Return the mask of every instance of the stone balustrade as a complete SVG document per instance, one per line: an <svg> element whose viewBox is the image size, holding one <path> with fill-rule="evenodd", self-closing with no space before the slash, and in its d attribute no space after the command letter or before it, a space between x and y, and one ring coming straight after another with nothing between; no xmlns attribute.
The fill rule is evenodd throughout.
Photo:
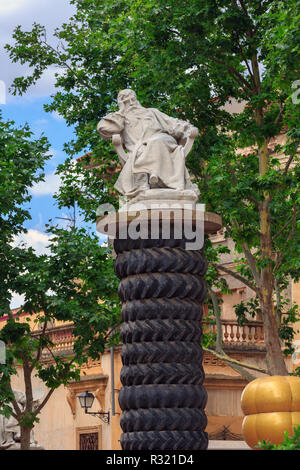
<svg viewBox="0 0 300 470"><path fill-rule="evenodd" d="M223 337L222 337L224 344L249 345L264 345L264 338L263 323L258 321L250 321L242 326L237 324L237 322L233 320L222 320L222 327ZM72 352L74 342L73 325L69 324L64 326L55 327L48 331L47 335L53 344L51 348L52 354L59 354L65 352ZM203 323L203 329L204 333L209 332L216 334L216 325L204 320ZM45 358L51 355L50 351L44 348L43 353L43 357ZM33 334L38 334L42 331L40 331Z"/></svg>
<svg viewBox="0 0 300 470"><path fill-rule="evenodd" d="M264 336L263 323L258 321L250 321L242 325L238 325L237 321L231 320L222 320L222 331L223 335L222 339L225 344L232 343L236 344L259 345L264 345ZM207 321L203 321L203 329L205 333L209 331L216 334L216 324L211 324Z"/></svg>
<svg viewBox="0 0 300 470"><path fill-rule="evenodd" d="M62 350L72 350L74 342L73 327L73 325L69 325L67 326L56 330L54 329L49 332L49 337L54 346L51 350L58 352Z"/></svg>
<svg viewBox="0 0 300 470"><path fill-rule="evenodd" d="M74 328L72 324L68 324L48 329L46 335L52 343L54 345L48 348L44 348L42 354L42 358L45 359L53 355L58 355L64 353L71 353L73 349L74 341L73 328ZM33 337L34 336L41 334L41 329L33 333Z"/></svg>

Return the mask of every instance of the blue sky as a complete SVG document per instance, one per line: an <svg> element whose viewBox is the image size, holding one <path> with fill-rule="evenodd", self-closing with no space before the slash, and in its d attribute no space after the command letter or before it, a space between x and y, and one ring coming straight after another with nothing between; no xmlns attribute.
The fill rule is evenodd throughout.
<svg viewBox="0 0 300 470"><path fill-rule="evenodd" d="M48 222L49 218L53 218L57 216L64 216L66 213L59 210L52 196L58 190L59 184L59 176L55 174L57 165L65 160L66 156L63 151L63 146L66 141L72 138L73 130L65 125L64 120L44 111L42 105L50 99L46 98L36 98L32 100L24 100L20 98L11 102L8 101L6 105L2 105L2 110L3 118L15 121L17 125L23 125L25 120L29 124L31 129L38 138L42 135L46 135L51 145L49 153L53 156L48 161L45 167L45 181L36 185L31 189L32 199L30 203L32 220L26 222L26 228L40 231L44 231L44 225Z"/></svg>
<svg viewBox="0 0 300 470"><path fill-rule="evenodd" d="M47 37L51 40L51 36L55 28L68 20L74 11L74 7L70 5L68 0L0 0L0 83L5 86L5 100L0 100L0 108L4 119L13 120L18 126L22 126L26 121L37 138L43 134L48 138L51 146L50 152L52 156L45 168L45 181L36 185L31 189L32 199L30 206L31 220L26 223L28 233L20 236L16 242L23 241L32 246L40 253L47 251L48 236L45 232L45 225L50 218L70 216L68 210L59 210L52 195L59 189L59 177L55 173L56 167L65 160L66 156L63 151L63 145L73 137L73 129L67 126L64 120L55 113L46 113L42 106L51 101L50 95L55 92L54 84L55 80L55 69L49 69L35 86L30 88L24 97L14 97L9 92L9 87L15 77L27 74L29 70L26 65L15 64L10 61L8 54L4 48L4 44L12 42L13 29L20 24L24 30L30 30L34 21L47 27ZM18 307L22 300L18 295L13 297L12 308Z"/></svg>

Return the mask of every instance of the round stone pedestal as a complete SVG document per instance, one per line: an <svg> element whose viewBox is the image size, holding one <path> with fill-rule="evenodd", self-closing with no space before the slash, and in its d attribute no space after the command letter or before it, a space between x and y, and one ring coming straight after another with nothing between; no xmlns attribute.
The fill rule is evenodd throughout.
<svg viewBox="0 0 300 470"><path fill-rule="evenodd" d="M120 280L119 295L122 302L122 325L121 334L123 339L121 381L123 386L119 395L119 402L122 410L121 423L122 430L121 443L123 450L207 450L208 438L205 429L207 421L204 411L207 399L207 393L203 386L204 374L202 363L203 352L201 345L201 335L202 305L206 292L204 276L208 265L201 250L186 250L186 238L176 239L172 230L168 239L164 239L161 235L156 238L119 239L117 227L114 248L117 255L115 270ZM210 218L206 215L207 223L203 225L210 231L219 229L221 224L212 213ZM113 215L109 215L98 222L98 230L103 232L103 226L109 227Z"/></svg>

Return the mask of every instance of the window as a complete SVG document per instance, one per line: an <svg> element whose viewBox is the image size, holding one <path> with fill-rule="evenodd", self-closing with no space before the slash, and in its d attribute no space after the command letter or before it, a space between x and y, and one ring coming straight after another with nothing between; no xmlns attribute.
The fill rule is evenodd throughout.
<svg viewBox="0 0 300 470"><path fill-rule="evenodd" d="M102 446L102 440L101 425L96 427L76 428L76 450L101 450Z"/></svg>

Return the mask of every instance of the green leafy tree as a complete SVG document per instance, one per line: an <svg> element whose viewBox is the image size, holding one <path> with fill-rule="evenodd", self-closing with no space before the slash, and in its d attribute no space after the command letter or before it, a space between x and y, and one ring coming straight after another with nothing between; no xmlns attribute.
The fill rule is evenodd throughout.
<svg viewBox="0 0 300 470"><path fill-rule="evenodd" d="M89 358L98 359L104 351L106 345L114 341L113 329L120 321L119 316L120 312L117 296L117 279L113 271L110 249L100 247L97 235L91 236L83 229L64 230L51 227L52 236L50 240L51 254L37 255L32 248L15 247L9 261L10 267L18 273L9 283L9 289L25 297L24 303L15 315L7 309L8 318L0 333L0 338L6 345L6 364L0 365L0 402L1 412L6 416L13 415L21 426L21 449L28 449L30 442L30 431L39 420L38 415L53 393L59 386L67 384L71 380L78 380L80 376L80 368ZM73 325L74 345L72 355L63 355L52 351L51 326L56 320ZM11 382L13 375L17 374L20 366L23 370L26 402L23 410L14 399ZM32 380L34 376L38 377L45 385L47 391L41 403L35 408L33 400ZM51 357L51 361L43 361L43 351L47 351Z"/></svg>
<svg viewBox="0 0 300 470"><path fill-rule="evenodd" d="M209 210L221 214L227 237L232 237L239 255L235 268L231 271L215 260L214 267L221 273L229 274L241 281L252 290L263 318L267 357L268 374L288 374L281 348L288 331L284 328L298 319L298 314L285 309L283 292L290 280L299 280L299 190L299 126L300 118L299 91L299 26L300 7L298 0L186 0L179 2L175 0L72 0L77 9L75 15L55 33L58 47L53 47L47 39L44 27L34 23L32 31L26 32L18 26L14 33L14 44L7 46L12 60L28 64L32 70L31 76L15 78L11 91L21 94L39 79L46 68L54 65L60 68L56 83L59 88L46 110L59 112L69 125L75 126L76 138L65 146L70 156L89 151L86 161L99 167L87 171L81 166L82 178L70 176L74 168L69 159L61 170L65 176L65 186L59 198L60 203L69 206L77 200L89 220L94 219L97 203L113 201L112 186L116 173L107 180L100 178L117 161L111 147L100 139L95 131L97 122L105 113L116 108L116 96L119 89L131 87L136 91L143 105L156 107L176 117L188 119L202 131L186 163L201 191L201 200ZM230 113L226 104L231 101L240 105L240 112ZM86 183L90 177L99 184L85 194ZM288 342L291 347L294 328L288 332ZM288 318L287 326L282 319Z"/></svg>
<svg viewBox="0 0 300 470"><path fill-rule="evenodd" d="M11 292L9 288L9 282L14 279L17 273L11 267L9 262L10 258L14 252L12 248L14 237L24 230L23 225L26 220L30 219L30 214L28 208L28 204L31 198L29 191L30 187L43 179L43 167L49 156L47 152L49 148L49 143L45 137L35 140L27 124L22 128L16 128L14 121L3 121L0 113L0 175L1 179L0 200L0 259L1 263L0 282L0 316L8 311L11 299Z"/></svg>
<svg viewBox="0 0 300 470"><path fill-rule="evenodd" d="M81 366L90 358L98 358L104 351L105 345L115 340L114 328L119 322L119 308L117 294L117 279L113 271L113 264L110 248L99 246L99 238L82 228L60 229L54 226L49 226L49 254L38 255L32 248L25 246L23 242L17 246L14 237L26 231L23 224L29 219L28 207L31 197L28 191L33 184L42 180L44 163L49 157L47 152L49 145L45 137L34 141L27 125L22 129L16 129L13 123L0 121L0 147L1 151L0 168L1 187L0 208L0 247L1 269L0 287L1 291L0 316L6 319L0 333L0 340L6 344L6 363L0 365L0 413L7 417L12 415L20 425L21 433L21 449L28 449L30 445L30 432L39 418L39 414L57 387L67 384L71 380L78 380ZM56 321L72 324L75 342L72 354L68 356L56 353L49 332ZM20 367L23 371L26 402L23 409L13 395L12 383L14 375L20 372ZM46 386L46 393L42 401L38 406L34 405L32 383L34 376L38 377ZM10 311L10 302L14 292L24 297L24 303L17 312ZM51 356L51 361L42 361L45 349Z"/></svg>

